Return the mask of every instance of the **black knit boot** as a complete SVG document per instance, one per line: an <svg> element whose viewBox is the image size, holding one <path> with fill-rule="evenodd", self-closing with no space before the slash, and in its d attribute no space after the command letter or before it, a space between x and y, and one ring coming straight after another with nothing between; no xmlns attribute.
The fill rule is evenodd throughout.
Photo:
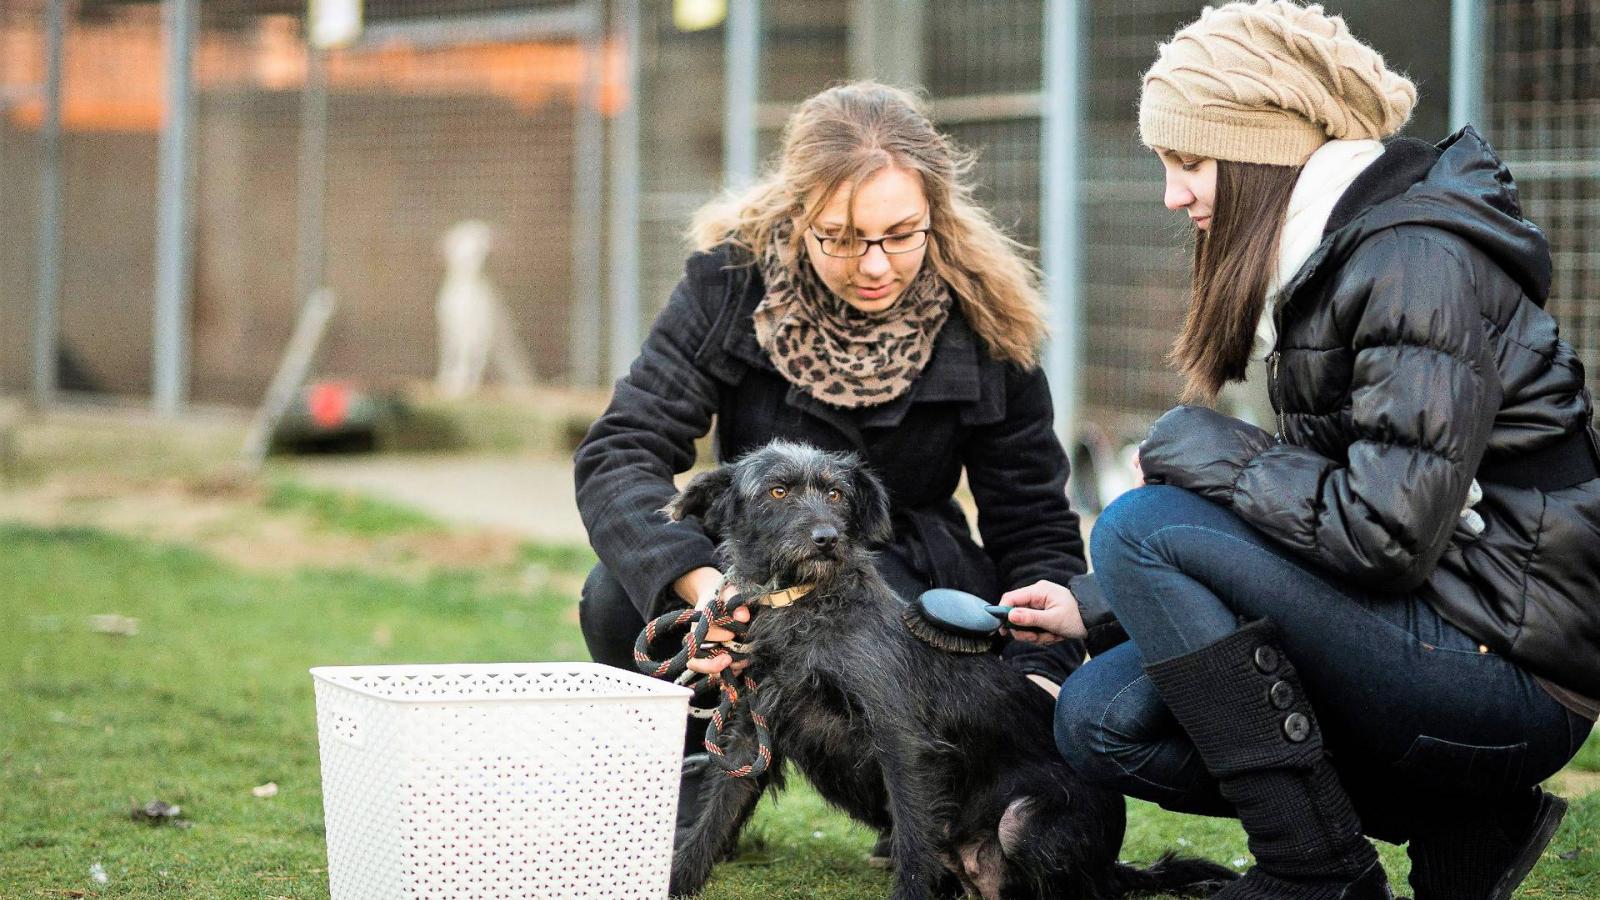
<svg viewBox="0 0 1600 900"><path fill-rule="evenodd" d="M1208 770L1217 778L1222 795L1234 805L1258 865L1214 896L1234 900L1385 900L1392 897L1375 850L1364 836L1351 802L1325 755L1321 733L1292 665L1278 646L1274 627L1260 620L1200 650L1144 667L1166 704L1193 741Z"/></svg>
<svg viewBox="0 0 1600 900"><path fill-rule="evenodd" d="M1416 900L1509 900L1552 839L1567 809L1567 801L1534 787L1501 802L1478 804L1469 809L1455 809L1419 826L1407 849L1412 862L1410 881Z"/></svg>

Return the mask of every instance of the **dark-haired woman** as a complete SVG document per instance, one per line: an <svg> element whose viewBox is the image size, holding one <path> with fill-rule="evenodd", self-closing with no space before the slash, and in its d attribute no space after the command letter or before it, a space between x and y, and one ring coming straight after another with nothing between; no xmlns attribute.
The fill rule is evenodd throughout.
<svg viewBox="0 0 1600 900"><path fill-rule="evenodd" d="M1097 591L1049 586L1013 593L1019 621L1078 636L1106 604L1131 640L1091 660L1063 686L1056 719L1060 747L1084 773L1174 809L1238 816L1246 831L1256 866L1217 896L1232 898L1389 898L1391 892L1367 834L1408 843L1416 900L1508 899L1552 838L1566 805L1537 786L1573 757L1592 727L1600 694L1600 484L1585 373L1544 309L1552 265L1544 234L1522 218L1516 187L1504 165L1470 127L1436 146L1392 137L1410 115L1415 89L1319 7L1263 0L1219 6L1176 34L1144 78L1140 131L1167 171L1166 206L1189 216L1198 232L1190 309L1173 355L1187 380L1186 402L1208 402L1256 356L1266 360L1277 435L1198 406L1180 406L1159 419L1140 451L1145 484L1112 504L1090 540Z"/></svg>

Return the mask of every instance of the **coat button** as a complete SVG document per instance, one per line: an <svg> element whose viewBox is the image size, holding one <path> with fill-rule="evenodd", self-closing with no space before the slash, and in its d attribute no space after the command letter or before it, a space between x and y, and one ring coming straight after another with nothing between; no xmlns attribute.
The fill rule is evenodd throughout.
<svg viewBox="0 0 1600 900"><path fill-rule="evenodd" d="M1279 666L1280 661L1278 653L1271 646L1263 646L1256 649L1254 655L1254 664L1261 673L1268 674L1275 672Z"/></svg>
<svg viewBox="0 0 1600 900"><path fill-rule="evenodd" d="M1269 691L1269 699L1272 706L1280 710L1287 710L1295 702L1295 694L1292 686L1286 681L1280 680L1273 684Z"/></svg>
<svg viewBox="0 0 1600 900"><path fill-rule="evenodd" d="M1288 715L1283 722L1283 730L1288 740L1295 743L1303 742L1309 737L1311 730L1311 725L1309 720L1304 714L1296 712Z"/></svg>

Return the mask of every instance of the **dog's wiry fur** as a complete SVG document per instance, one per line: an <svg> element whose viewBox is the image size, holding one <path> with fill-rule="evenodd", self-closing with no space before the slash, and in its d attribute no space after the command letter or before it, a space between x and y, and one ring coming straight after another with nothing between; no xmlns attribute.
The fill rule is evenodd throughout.
<svg viewBox="0 0 1600 900"><path fill-rule="evenodd" d="M760 685L751 702L770 722L774 759L766 784L781 788L783 761L792 761L826 800L875 830L892 829L896 900L966 894L986 898L1104 898L1142 890L1210 890L1233 876L1228 870L1199 860L1164 860L1145 871L1116 863L1125 824L1122 797L1087 784L1063 761L1052 742L1052 705L1047 695L991 654L945 654L915 639L899 619L899 602L875 569L869 547L890 538L889 501L882 486L852 455L828 453L803 445L776 442L694 480L665 510L675 519L697 515L720 541L723 569L743 592L814 583L815 590L789 607L759 609L749 630L752 675ZM697 894L754 807L763 784L713 773L705 781L702 816L679 840L671 874L673 895ZM733 755L748 753L750 736L738 734Z"/></svg>

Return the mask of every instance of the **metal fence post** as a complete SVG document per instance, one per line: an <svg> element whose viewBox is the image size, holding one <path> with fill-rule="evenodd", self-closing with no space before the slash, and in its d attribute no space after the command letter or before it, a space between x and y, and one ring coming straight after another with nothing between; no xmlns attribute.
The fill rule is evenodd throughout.
<svg viewBox="0 0 1600 900"><path fill-rule="evenodd" d="M296 306L303 306L325 283L325 232L326 155L328 104L327 51L307 44L307 74L302 96L298 161Z"/></svg>
<svg viewBox="0 0 1600 900"><path fill-rule="evenodd" d="M40 407L48 405L56 394L59 345L59 306L62 278L62 130L61 126L63 65L68 0L47 0L45 7L45 53L44 108L39 138L41 163L38 247L39 252L34 330L34 401Z"/></svg>
<svg viewBox="0 0 1600 900"><path fill-rule="evenodd" d="M576 97L574 148L574 202L572 232L572 296L569 309L569 378L574 385L595 386L601 381L603 347L600 328L603 305L600 249L603 245L604 167L604 122L601 110L601 71L604 33L603 0L590 0L584 9L588 16L579 38L582 58L582 74Z"/></svg>
<svg viewBox="0 0 1600 900"><path fill-rule="evenodd" d="M736 189L754 183L758 167L758 134L757 111L760 95L760 50L761 0L730 0L725 27L723 169L725 187Z"/></svg>
<svg viewBox="0 0 1600 900"><path fill-rule="evenodd" d="M1088 92L1083 78L1084 36L1081 0L1046 0L1044 28L1044 98L1041 158L1041 244L1045 294L1052 336L1047 349L1045 367L1053 395L1056 431L1070 448L1077 435L1083 326L1082 293L1083 273L1080 189L1082 166L1081 98Z"/></svg>
<svg viewBox="0 0 1600 900"><path fill-rule="evenodd" d="M1451 19L1451 52L1450 129L1459 129L1469 123L1483 129L1484 93L1484 74L1487 63L1486 41L1487 33L1485 0L1452 0Z"/></svg>
<svg viewBox="0 0 1600 900"><path fill-rule="evenodd" d="M640 346L639 249L640 197L640 45L641 33L639 0L616 0L613 5L613 28L615 39L621 43L625 59L618 91L625 103L612 121L610 162L611 174L610 294L611 304L609 369L616 378L624 375Z"/></svg>
<svg viewBox="0 0 1600 900"><path fill-rule="evenodd" d="M156 412L175 416L187 399L192 241L192 141L193 83L192 60L198 13L196 0L163 0L162 7L166 45L166 116L160 136L154 318L153 399Z"/></svg>

